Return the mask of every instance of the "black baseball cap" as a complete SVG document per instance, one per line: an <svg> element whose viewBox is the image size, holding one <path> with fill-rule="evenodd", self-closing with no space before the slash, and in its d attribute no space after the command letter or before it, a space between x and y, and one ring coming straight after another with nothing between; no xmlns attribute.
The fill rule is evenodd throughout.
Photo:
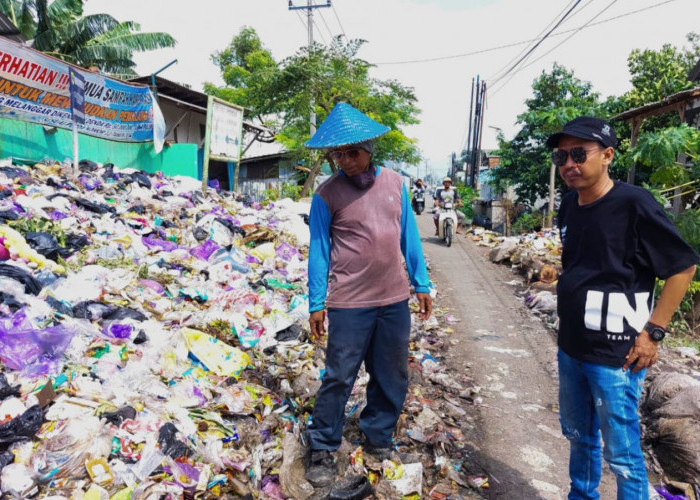
<svg viewBox="0 0 700 500"><path fill-rule="evenodd" d="M610 124L603 120L593 117L582 116L570 121L565 124L562 131L551 135L547 140L546 145L550 148L555 149L558 145L559 141L562 136L570 136L586 140L597 141L605 148L610 147L615 148L617 145L617 139L615 131Z"/></svg>

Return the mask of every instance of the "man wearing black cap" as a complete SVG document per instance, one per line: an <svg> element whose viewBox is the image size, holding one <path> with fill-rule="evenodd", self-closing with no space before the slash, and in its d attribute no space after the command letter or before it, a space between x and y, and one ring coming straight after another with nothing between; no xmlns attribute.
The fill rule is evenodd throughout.
<svg viewBox="0 0 700 500"><path fill-rule="evenodd" d="M609 178L609 170L617 142L615 132L609 124L597 118L581 117L567 123L562 131L549 137L547 145L553 149L552 160L570 191L563 197L558 218L563 249L562 260L563 271L557 286L559 323L558 345L560 421L563 433L570 442L570 499L598 499L597 489L601 476L601 434L605 446L603 454L617 480L618 499L648 499L648 484L644 459L641 449L637 409L646 370L658 360L658 345L694 274L698 255L682 239L660 205L647 190ZM666 280L658 302L653 308L654 284L657 277Z"/></svg>

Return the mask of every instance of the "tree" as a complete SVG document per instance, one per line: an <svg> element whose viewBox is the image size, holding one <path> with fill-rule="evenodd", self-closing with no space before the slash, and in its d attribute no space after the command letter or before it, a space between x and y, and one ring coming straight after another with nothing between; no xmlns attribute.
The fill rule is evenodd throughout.
<svg viewBox="0 0 700 500"><path fill-rule="evenodd" d="M303 145L310 137L309 120L312 104L316 115L317 123L321 123L337 103L342 101L350 104L392 130L376 141L374 156L376 162L391 161L417 163L420 159L415 140L405 136L400 127L417 123L416 97L411 89L393 80L380 81L369 76L371 65L358 57L358 52L366 42L362 40L343 41L339 36L328 46L317 44L299 49L296 54L276 64L270 53L262 44L253 28L244 28L223 51L214 54L213 59L220 67L226 86L205 85L205 91L246 107L250 116L256 117L276 131L276 138L299 158L307 160L312 167L304 187L303 197L308 193L324 159L319 153L306 150Z"/></svg>
<svg viewBox="0 0 700 500"><path fill-rule="evenodd" d="M518 116L517 123L523 126L512 141L505 141L503 136L499 133L499 150L495 153L501 156L500 165L494 168L492 172L496 189L504 190L508 186L514 186L519 198L532 204L539 198L543 198L548 195L550 166L549 150L545 143L549 135L559 130L568 121L583 114L600 115L601 107L598 94L593 92L591 83L580 80L574 76L573 72L555 63L550 73L543 72L533 83L533 97L526 101L527 110ZM561 189L563 185L557 175L557 186Z"/></svg>
<svg viewBox="0 0 700 500"><path fill-rule="evenodd" d="M80 66L88 68L94 66L105 72L118 77L127 77L136 76L134 69L133 53L175 46L175 40L167 33L141 33L139 25L130 21L120 22L108 14L98 14L83 16L83 0L32 0L0 0L0 12L9 17L23 35L32 41L33 48Z"/></svg>

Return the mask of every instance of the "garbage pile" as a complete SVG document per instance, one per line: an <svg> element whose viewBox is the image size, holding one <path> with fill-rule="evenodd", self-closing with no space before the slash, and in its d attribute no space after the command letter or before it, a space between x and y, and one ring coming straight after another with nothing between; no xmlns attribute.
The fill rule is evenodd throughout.
<svg viewBox="0 0 700 500"><path fill-rule="evenodd" d="M651 371L646 385L642 405L642 421L645 428L644 440L650 456L653 460L656 471L662 475L663 485L656 489L663 498L678 498L695 499L700 498L700 418L700 381L697 370L700 366L700 361L694 348L677 348L687 365L696 369L682 370L690 373L679 372L680 363L669 366L667 362L660 362L660 366ZM670 497L664 494L670 492L678 496ZM669 358L669 352L663 358Z"/></svg>
<svg viewBox="0 0 700 500"><path fill-rule="evenodd" d="M306 263L309 235L304 219L310 206L286 200L264 205L212 189L204 197L199 181L183 177L170 178L83 160L78 171L62 164L17 165L5 160L0 165L0 357L5 372L0 373L0 489L9 498L25 498L40 494L59 498L110 499L201 498L308 498L315 493L303 479L304 431L323 370L323 351L309 339ZM457 421L465 412L460 405L474 403L470 391L446 374L439 359L450 331L444 316L414 327L411 357L415 377L393 459L375 465L364 459L351 431L344 445L349 490L366 487L351 476L366 477L380 498L419 498L424 491L432 498L443 498L462 487L473 487L458 458L465 445ZM362 409L366 377L361 377L348 405L349 427ZM433 391L431 404L421 397L421 390ZM434 387L421 389L416 382Z"/></svg>

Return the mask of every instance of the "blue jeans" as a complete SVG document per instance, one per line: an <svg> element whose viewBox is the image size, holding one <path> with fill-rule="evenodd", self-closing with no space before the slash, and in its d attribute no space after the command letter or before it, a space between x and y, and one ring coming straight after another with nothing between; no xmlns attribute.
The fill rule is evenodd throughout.
<svg viewBox="0 0 700 500"><path fill-rule="evenodd" d="M560 388L559 392L560 418L563 433L570 442L570 457L569 470L571 481L569 500L600 499L597 489L602 474L601 445L601 432L604 444L603 455L617 479L617 500L648 500L648 483L644 458L641 450L638 405L644 381L645 369L633 374L630 370L579 361L569 356L560 349L558 353Z"/></svg>
<svg viewBox="0 0 700 500"><path fill-rule="evenodd" d="M408 347L410 331L410 313L407 300L385 306L343 309L328 308L329 329L326 353L326 370L315 403L312 420L308 432L311 449L337 450L341 443L346 404L363 360L370 377L367 389L367 404L360 416L360 427L370 444L377 447L390 447L392 440L392 435L403 406L408 386Z"/></svg>

